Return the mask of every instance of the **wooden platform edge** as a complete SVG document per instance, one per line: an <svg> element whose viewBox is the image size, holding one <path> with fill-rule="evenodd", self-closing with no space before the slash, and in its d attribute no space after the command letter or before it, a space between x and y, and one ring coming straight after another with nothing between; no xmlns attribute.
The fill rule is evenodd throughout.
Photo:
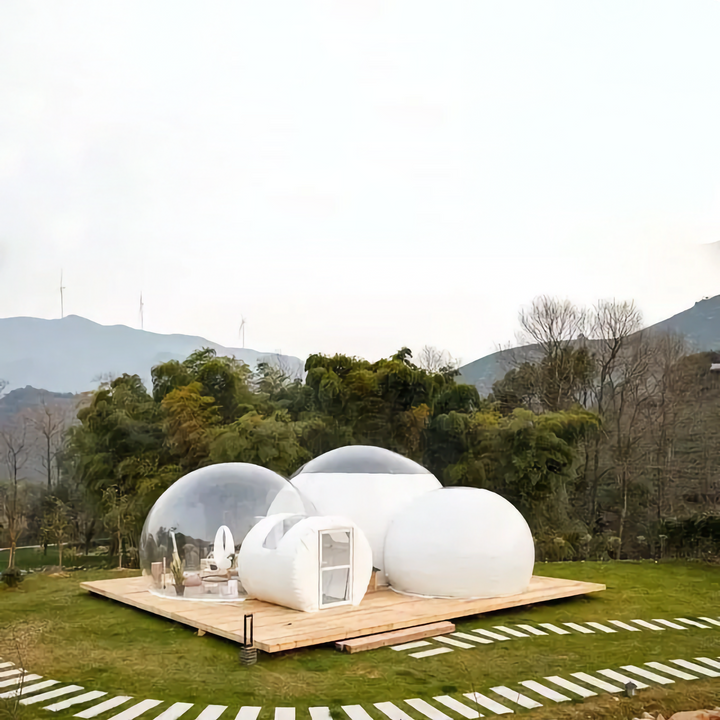
<svg viewBox="0 0 720 720"><path fill-rule="evenodd" d="M461 600L452 608L435 609L420 618L415 615L402 616L389 622L382 622L363 628L368 635L379 634L415 627L419 621L425 624L448 621L471 616L476 616L520 606L529 605L603 591L607 588L602 584L579 581L569 581L561 588L553 588L551 592L538 590L517 596L485 599L481 610L477 606L477 600ZM111 587L117 580L83 581L79 586L91 594L99 595L135 608L235 642L240 642L240 633L223 629L191 616L184 607L181 611L146 601L151 597L145 588L120 594ZM267 638L265 642L258 638L256 628L255 647L264 652L273 653L336 642L358 637L357 630L351 631L329 624L325 632L313 634L313 638L291 639ZM557 578L546 577L550 580L561 580ZM534 576L542 578L547 576Z"/></svg>
<svg viewBox="0 0 720 720"><path fill-rule="evenodd" d="M345 640L335 643L335 649L350 653L354 653L427 638L449 633L455 631L455 626L452 622L442 621L419 626Z"/></svg>

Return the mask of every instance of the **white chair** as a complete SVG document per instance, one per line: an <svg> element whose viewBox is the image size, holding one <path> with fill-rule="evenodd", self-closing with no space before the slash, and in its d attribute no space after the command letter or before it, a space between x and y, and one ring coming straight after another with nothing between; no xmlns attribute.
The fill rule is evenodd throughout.
<svg viewBox="0 0 720 720"><path fill-rule="evenodd" d="M215 537L213 552L213 560L219 572L227 572L231 567L233 562L235 551L233 538L229 527L222 525L218 530Z"/></svg>

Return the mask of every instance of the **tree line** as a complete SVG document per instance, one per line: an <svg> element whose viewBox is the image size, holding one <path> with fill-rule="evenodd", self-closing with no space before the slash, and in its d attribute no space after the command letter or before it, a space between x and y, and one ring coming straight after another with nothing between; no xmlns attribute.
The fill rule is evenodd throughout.
<svg viewBox="0 0 720 720"><path fill-rule="evenodd" d="M500 493L521 509L532 529L540 558L632 557L715 551L715 525L707 519L716 503L714 461L720 438L719 388L707 354L689 354L681 338L643 332L640 315L632 303L600 303L591 311L545 296L519 315L525 346L517 351L507 372L487 397L480 397L475 387L464 383L448 354L426 347L416 363L407 347L375 363L343 355L310 355L303 379L267 362L253 370L232 357L220 357L211 349L199 349L182 362L173 360L152 368L152 387L146 388L137 375L123 375L102 384L86 401L52 447L53 472L42 492L28 488L14 459L11 428L0 434L7 474L2 490L3 530L11 546L24 537L62 545L70 541L87 551L98 537L106 538L119 561L136 565L139 536L147 512L160 494L182 475L210 463L239 461L260 464L288 477L312 457L348 444L376 445L398 452L426 466L443 484L483 487ZM691 539L699 533L706 538L701 544Z"/></svg>

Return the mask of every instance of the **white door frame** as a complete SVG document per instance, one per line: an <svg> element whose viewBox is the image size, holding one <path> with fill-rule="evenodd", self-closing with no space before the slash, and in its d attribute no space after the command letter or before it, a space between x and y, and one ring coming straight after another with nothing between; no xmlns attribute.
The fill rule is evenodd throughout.
<svg viewBox="0 0 720 720"><path fill-rule="evenodd" d="M326 530L322 530L318 531L318 603L320 609L330 607L352 604L353 586L354 544L354 535L353 528L349 527L343 527ZM330 535L337 532L344 532L348 533L349 541L349 564L338 565L325 567L322 566L322 556L323 546L322 539L324 535ZM347 599L328 603L323 603L323 573L339 569L348 569Z"/></svg>

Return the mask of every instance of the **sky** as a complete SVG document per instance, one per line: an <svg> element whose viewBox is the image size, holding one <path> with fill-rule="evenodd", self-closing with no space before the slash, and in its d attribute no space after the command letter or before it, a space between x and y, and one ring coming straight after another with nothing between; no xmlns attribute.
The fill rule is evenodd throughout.
<svg viewBox="0 0 720 720"><path fill-rule="evenodd" d="M196 334L227 346L239 346L238 324L245 317L246 347L302 356L340 352L376 360L406 346L435 345L467 363L514 340L518 311L542 293L590 305L601 299L635 300L649 325L685 309L704 296L720 295L720 254L704 246L720 238L720 0L473 0L452 2L356 0L248 2L5 0L0 4L0 316L60 317L60 272L64 273L64 310L104 324L140 325L139 300L143 295L145 330Z"/></svg>

